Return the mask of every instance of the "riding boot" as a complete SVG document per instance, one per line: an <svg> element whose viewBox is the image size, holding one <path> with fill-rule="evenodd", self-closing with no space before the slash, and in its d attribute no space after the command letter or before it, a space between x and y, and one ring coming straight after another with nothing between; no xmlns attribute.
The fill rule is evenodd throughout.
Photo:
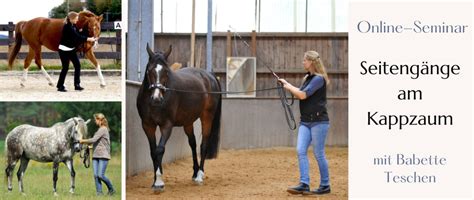
<svg viewBox="0 0 474 200"><path fill-rule="evenodd" d="M310 190L309 185L304 183L300 183L299 185L288 188L287 191L288 192L292 194L302 194L304 192L309 192Z"/></svg>
<svg viewBox="0 0 474 200"><path fill-rule="evenodd" d="M63 86L57 86L57 91L62 92L67 92L66 88Z"/></svg>
<svg viewBox="0 0 474 200"><path fill-rule="evenodd" d="M81 91L85 89L78 84L75 84L75 90Z"/></svg>
<svg viewBox="0 0 474 200"><path fill-rule="evenodd" d="M307 192L303 192L304 195L309 195L314 194L318 195L330 193L331 191L331 190L329 185L325 186L320 186L319 188L312 191Z"/></svg>

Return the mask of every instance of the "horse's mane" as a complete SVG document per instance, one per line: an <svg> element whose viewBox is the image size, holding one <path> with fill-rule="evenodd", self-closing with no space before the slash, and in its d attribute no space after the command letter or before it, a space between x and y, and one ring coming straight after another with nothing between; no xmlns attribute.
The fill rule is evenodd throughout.
<svg viewBox="0 0 474 200"><path fill-rule="evenodd" d="M55 123L52 127L63 125L68 124L74 120L74 118L77 118L75 117L71 118L63 122L59 122ZM78 120L80 123L80 121L84 122L85 121L81 118L79 118L75 120Z"/></svg>
<svg viewBox="0 0 474 200"><path fill-rule="evenodd" d="M52 125L54 126L50 126L53 128L54 127L65 125L69 123L74 119L72 118L69 119L63 122L58 122L54 124Z"/></svg>
<svg viewBox="0 0 474 200"><path fill-rule="evenodd" d="M79 12L79 16L82 17L94 17L98 16L93 13L87 10Z"/></svg>

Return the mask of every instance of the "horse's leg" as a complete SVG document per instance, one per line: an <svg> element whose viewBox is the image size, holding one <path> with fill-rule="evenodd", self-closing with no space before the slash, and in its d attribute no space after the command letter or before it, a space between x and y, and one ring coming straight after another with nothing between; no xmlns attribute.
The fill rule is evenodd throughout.
<svg viewBox="0 0 474 200"><path fill-rule="evenodd" d="M164 189L164 182L162 179L163 170L162 166L162 162L163 156L165 152L165 146L171 134L172 129L172 125L171 123L167 123L167 124L160 126L161 137L157 147L155 155L157 156L157 159L155 160L157 163L158 168L155 173L156 178L155 182L153 186L153 189L159 191L163 191Z"/></svg>
<svg viewBox="0 0 474 200"><path fill-rule="evenodd" d="M155 172L157 171L158 167L156 160L157 159L156 150L157 145L156 144L156 136L155 134L156 130L156 126L151 124L143 123L142 122L142 127L145 132L149 143L150 151L150 155L152 159L154 168L154 172ZM155 185L156 179L156 173L155 174L153 182L152 187Z"/></svg>
<svg viewBox="0 0 474 200"><path fill-rule="evenodd" d="M194 180L197 184L202 184L204 179L204 165L207 154L207 150L208 140L209 138L212 125L212 116L207 113L209 112L204 111L203 115L199 118L201 119L202 132L201 151L200 169L198 172L197 176Z"/></svg>
<svg viewBox="0 0 474 200"><path fill-rule="evenodd" d="M43 64L42 66L41 55L41 46L40 46L34 51L35 57L35 62L38 67L39 67L43 74L46 78L48 82L48 85L52 87L54 86L52 79L49 75L44 68Z"/></svg>
<svg viewBox="0 0 474 200"><path fill-rule="evenodd" d="M75 185L75 171L73 165L73 160L71 159L72 160L68 160L64 162L68 168L70 172L71 178L71 187L69 192L73 194L74 193Z"/></svg>
<svg viewBox="0 0 474 200"><path fill-rule="evenodd" d="M13 187L12 186L12 182L13 172L15 167L18 160L19 159L13 158L13 155L10 155L10 152L8 156L7 166L5 170L6 175L8 180L8 191L10 191L11 192Z"/></svg>
<svg viewBox="0 0 474 200"><path fill-rule="evenodd" d="M24 69L22 78L20 83L21 87L25 87L25 83L27 79L28 70L32 60L33 60L34 56L35 56L34 49L30 47L29 50L27 57L25 58L24 65Z"/></svg>
<svg viewBox="0 0 474 200"><path fill-rule="evenodd" d="M22 157L20 162L20 166L18 170L17 175L19 183L19 191L22 193L24 193L23 182L23 177L27 168L28 162L29 164L29 159L24 157Z"/></svg>
<svg viewBox="0 0 474 200"><path fill-rule="evenodd" d="M100 82L100 87L103 88L107 85L106 84L103 76L101 71L101 67L99 63L98 63L96 58L92 50L91 49L85 53L86 56L93 64L96 68L97 72Z"/></svg>
<svg viewBox="0 0 474 200"><path fill-rule="evenodd" d="M190 147L192 151L193 161L193 174L192 178L193 180L196 178L199 168L197 157L196 146L196 141L193 128L193 127L192 123L190 126L184 126L184 130L187 136L188 136L188 140Z"/></svg>
<svg viewBox="0 0 474 200"><path fill-rule="evenodd" d="M59 163L57 162L53 162L53 188L54 196L58 196L56 189L56 185L58 178L58 173Z"/></svg>

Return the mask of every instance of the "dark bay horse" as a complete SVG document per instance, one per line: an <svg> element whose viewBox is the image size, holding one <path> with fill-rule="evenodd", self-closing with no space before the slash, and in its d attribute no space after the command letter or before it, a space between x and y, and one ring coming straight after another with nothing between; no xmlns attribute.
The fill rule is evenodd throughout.
<svg viewBox="0 0 474 200"><path fill-rule="evenodd" d="M53 51L58 51L58 48L62 34L62 29L64 25L64 19L56 19L39 17L28 21L21 21L16 24L15 29L15 43L9 57L8 63L9 69L11 69L14 61L21 47L23 39L27 41L29 46L29 51L24 63L24 69L23 76L21 80L21 86L24 87L27 77L28 70L32 60L35 59L35 63L43 73L48 81L50 86L55 86L51 78L45 70L41 60L41 45ZM87 32L88 37L92 37L99 38L101 30L101 22L103 18L102 16L97 16L89 11L81 11L79 14L79 19L76 25L77 28ZM84 52L86 57L89 59L96 68L100 81L100 86L105 88L105 82L98 62L93 52L93 46L97 43L87 42L78 49L78 52Z"/></svg>
<svg viewBox="0 0 474 200"><path fill-rule="evenodd" d="M184 68L175 72L169 68L167 59L171 52L171 47L164 53L154 53L147 44L147 51L149 55L149 59L143 81L137 97L137 108L142 121L142 126L148 139L155 172L154 181L152 187L155 191L164 191L162 160L165 150L165 146L174 126L183 126L185 132L188 137L188 141L192 151L193 161L193 180L199 184L203 184L204 172L204 165L205 159L209 159L216 158L218 153L220 133L221 103L221 94L210 94L207 92L220 92L221 88L219 83L215 76L201 69L195 68ZM196 141L193 129L193 124L199 117L202 125L201 159L199 165L198 162L196 148ZM155 132L158 126L161 132L161 137L157 146ZM162 86L173 89L175 90L163 90ZM194 92L181 92L176 90L185 90Z"/></svg>
<svg viewBox="0 0 474 200"><path fill-rule="evenodd" d="M6 146L7 166L5 170L8 181L8 190L12 192L12 181L13 171L19 159L20 161L20 166L17 173L19 184L19 191L24 194L23 181L23 177L27 168L29 160L34 160L40 162L53 162L53 189L54 195L57 195L56 190L56 183L58 179L58 171L59 163L63 162L69 169L71 177L71 185L70 192L74 194L75 182L75 173L73 165L73 157L75 153L81 151L82 148L79 142L82 137L87 134L87 124L90 120L85 121L79 117L75 117L63 122L59 122L48 128L38 127L26 124L15 127L6 137Z"/></svg>

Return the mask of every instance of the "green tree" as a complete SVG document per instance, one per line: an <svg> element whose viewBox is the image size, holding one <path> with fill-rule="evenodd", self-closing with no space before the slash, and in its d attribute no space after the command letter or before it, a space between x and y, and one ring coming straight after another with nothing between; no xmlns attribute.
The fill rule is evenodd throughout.
<svg viewBox="0 0 474 200"><path fill-rule="evenodd" d="M56 7L53 8L49 13L49 17L54 18L64 18L67 16L68 10L67 10L69 6L69 11L71 11L80 12L82 9L84 5L84 4L79 1L81 0L66 0L61 4Z"/></svg>
<svg viewBox="0 0 474 200"><path fill-rule="evenodd" d="M48 13L51 18L65 18L68 12L67 9L67 2L69 2L69 11L74 11L78 12L82 10L83 6L88 10L98 15L104 14L104 21L114 21L121 20L121 0L87 0L85 4L80 2L80 0L68 0L70 1L65 1L60 5L54 8Z"/></svg>

